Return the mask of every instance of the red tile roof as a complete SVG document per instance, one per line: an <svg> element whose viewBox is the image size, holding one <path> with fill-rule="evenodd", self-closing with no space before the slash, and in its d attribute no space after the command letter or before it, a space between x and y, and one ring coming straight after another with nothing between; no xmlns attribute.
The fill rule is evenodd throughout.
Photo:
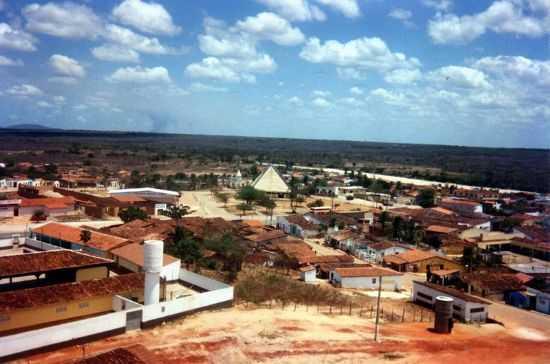
<svg viewBox="0 0 550 364"><path fill-rule="evenodd" d="M4 256L0 257L0 278L21 275L52 271L56 270L74 268L81 268L108 264L113 261L105 259L82 253L68 250L56 250L54 251L40 252L25 254Z"/></svg>
<svg viewBox="0 0 550 364"><path fill-rule="evenodd" d="M437 225L431 225L426 228L427 233L428 232L440 233L445 234L450 234L457 231L457 229L445 226Z"/></svg>
<svg viewBox="0 0 550 364"><path fill-rule="evenodd" d="M390 255L383 258L386 263L405 264L408 263L413 263L435 257L439 257L435 254L430 252L414 249L405 252L394 255Z"/></svg>
<svg viewBox="0 0 550 364"><path fill-rule="evenodd" d="M54 198L30 198L32 199L25 198L21 200L20 207L28 207L41 206L45 208L52 209L57 209L68 208L74 206L75 199L69 196L64 197Z"/></svg>
<svg viewBox="0 0 550 364"><path fill-rule="evenodd" d="M137 243L133 243L111 250L111 254L127 260L135 264L140 267L143 267L144 261L144 249L143 244ZM163 265L165 266L178 261L178 259L168 254L164 254L163 261Z"/></svg>
<svg viewBox="0 0 550 364"><path fill-rule="evenodd" d="M34 229L33 232L39 234L73 243L92 247L104 251L108 251L129 243L127 239L94 231L88 230L91 234L91 239L85 243L81 239L81 231L86 230L83 229L53 222Z"/></svg>
<svg viewBox="0 0 550 364"><path fill-rule="evenodd" d="M399 276L404 274L390 269L375 267L343 267L341 268L336 268L335 271L337 273L343 278L350 277L368 277L391 276Z"/></svg>
<svg viewBox="0 0 550 364"><path fill-rule="evenodd" d="M128 274L100 279L54 285L6 292L0 293L0 312L7 312L37 307L54 304L65 303L84 299L94 297L114 295L128 293L143 289L144 283L144 275L140 273Z"/></svg>

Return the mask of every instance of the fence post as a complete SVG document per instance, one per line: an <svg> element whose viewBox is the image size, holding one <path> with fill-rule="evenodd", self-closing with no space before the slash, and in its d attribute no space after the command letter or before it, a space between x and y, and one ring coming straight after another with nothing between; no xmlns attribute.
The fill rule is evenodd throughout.
<svg viewBox="0 0 550 364"><path fill-rule="evenodd" d="M405 320L405 306L403 306L403 308L401 322L404 322Z"/></svg>

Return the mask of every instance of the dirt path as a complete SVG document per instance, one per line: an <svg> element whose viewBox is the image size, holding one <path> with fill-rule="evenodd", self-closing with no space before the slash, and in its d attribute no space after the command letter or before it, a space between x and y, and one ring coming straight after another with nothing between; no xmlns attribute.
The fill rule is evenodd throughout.
<svg viewBox="0 0 550 364"><path fill-rule="evenodd" d="M381 329L381 343L373 342L373 324L371 320L355 316L318 314L315 310L294 312L293 310L232 308L224 310L203 313L148 330L136 331L86 344L85 351L88 355L135 343L141 343L151 350L167 363L211 363L215 364L252 363L390 363L436 363L455 364L467 362L471 364L480 363L498 364L507 363L544 363L550 356L550 342L524 339L511 335L504 328L496 324L479 326L457 324L452 335L440 335L429 332L430 323L386 324ZM73 347L46 354L36 355L18 362L48 364L59 363L82 356L83 347Z"/></svg>

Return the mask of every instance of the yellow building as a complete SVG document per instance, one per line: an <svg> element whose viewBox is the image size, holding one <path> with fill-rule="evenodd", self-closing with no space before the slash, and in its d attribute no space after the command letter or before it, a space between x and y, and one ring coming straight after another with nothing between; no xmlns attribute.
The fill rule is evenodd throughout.
<svg viewBox="0 0 550 364"><path fill-rule="evenodd" d="M113 296L121 295L139 300L143 297L144 275L139 272L126 275L39 287L0 293L0 335L36 328L67 320L72 320L110 312L113 310Z"/></svg>
<svg viewBox="0 0 550 364"><path fill-rule="evenodd" d="M445 257L440 256L430 252L414 249L399 254L386 256L383 260L384 265L391 267L391 268L400 272L412 272L425 273L430 269L431 271L442 270L456 270L454 269L462 270L463 266L457 262Z"/></svg>

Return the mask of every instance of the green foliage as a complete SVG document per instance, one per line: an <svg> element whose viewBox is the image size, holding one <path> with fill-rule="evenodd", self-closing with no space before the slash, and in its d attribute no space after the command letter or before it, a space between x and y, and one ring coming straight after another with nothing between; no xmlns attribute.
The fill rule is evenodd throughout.
<svg viewBox="0 0 550 364"><path fill-rule="evenodd" d="M230 198L230 196L228 193L218 192L220 191L215 191L214 193L214 197L220 202L221 202L225 205L226 205Z"/></svg>
<svg viewBox="0 0 550 364"><path fill-rule="evenodd" d="M166 210L162 210L162 215L169 217L173 219L178 220L189 213L189 208L186 206L176 206L172 205Z"/></svg>
<svg viewBox="0 0 550 364"><path fill-rule="evenodd" d="M198 263L203 257L201 250L197 242L193 239L192 235L180 226L176 226L173 232L170 234L169 239L171 243L168 247L168 252L178 258L188 266L193 265L198 269Z"/></svg>
<svg viewBox="0 0 550 364"><path fill-rule="evenodd" d="M416 199L417 204L424 208L434 207L435 203L435 191L432 189L428 188L426 189L421 189Z"/></svg>
<svg viewBox="0 0 550 364"><path fill-rule="evenodd" d="M220 256L223 261L223 265L222 270L229 272L229 279L232 280L237 277L237 273L241 270L242 264L246 251L245 247L235 241L230 234L225 234L220 237L216 237L206 240L204 244L206 248L215 252Z"/></svg>
<svg viewBox="0 0 550 364"><path fill-rule="evenodd" d="M243 186L238 192L236 198L240 200L245 201L246 204L250 206L255 202L262 198L263 197L263 193L262 192L255 189L254 187L250 186Z"/></svg>
<svg viewBox="0 0 550 364"><path fill-rule="evenodd" d="M148 216L146 212L139 208L132 206L129 207L120 211L118 215L121 220L126 223L130 222L131 221L139 219L143 220L147 219Z"/></svg>

